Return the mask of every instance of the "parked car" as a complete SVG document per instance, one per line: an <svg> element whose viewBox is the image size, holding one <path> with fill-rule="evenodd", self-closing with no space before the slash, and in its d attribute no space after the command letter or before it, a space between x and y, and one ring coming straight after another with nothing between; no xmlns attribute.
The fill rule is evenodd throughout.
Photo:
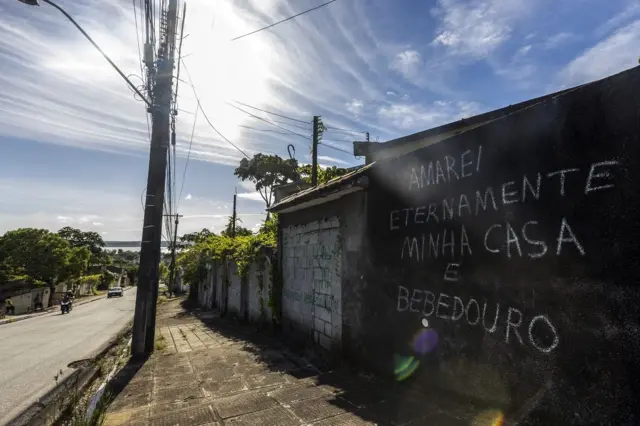
<svg viewBox="0 0 640 426"><path fill-rule="evenodd" d="M113 287L108 290L107 298L115 297L122 297L123 295L123 289L120 287Z"/></svg>

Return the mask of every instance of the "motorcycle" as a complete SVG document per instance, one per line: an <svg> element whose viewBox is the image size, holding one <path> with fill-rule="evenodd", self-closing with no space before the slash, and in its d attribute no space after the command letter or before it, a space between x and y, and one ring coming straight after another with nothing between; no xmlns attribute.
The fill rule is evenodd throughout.
<svg viewBox="0 0 640 426"><path fill-rule="evenodd" d="M70 312L72 308L72 302L70 301L61 301L61 314L63 315L66 313L70 313Z"/></svg>

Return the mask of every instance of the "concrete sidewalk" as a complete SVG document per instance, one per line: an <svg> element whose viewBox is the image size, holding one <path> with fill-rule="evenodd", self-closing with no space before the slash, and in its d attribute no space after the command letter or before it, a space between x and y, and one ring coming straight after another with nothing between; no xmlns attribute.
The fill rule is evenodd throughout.
<svg viewBox="0 0 640 426"><path fill-rule="evenodd" d="M159 308L159 332L164 338L158 345L167 345L145 362L129 364L118 374L111 387L116 397L107 414L105 426L172 425L272 425L276 426L299 425L468 425L483 411L469 404L454 403L444 398L415 391L405 384L386 383L347 371L318 368L285 348L280 342L252 329L224 320L181 312L177 300Z"/></svg>

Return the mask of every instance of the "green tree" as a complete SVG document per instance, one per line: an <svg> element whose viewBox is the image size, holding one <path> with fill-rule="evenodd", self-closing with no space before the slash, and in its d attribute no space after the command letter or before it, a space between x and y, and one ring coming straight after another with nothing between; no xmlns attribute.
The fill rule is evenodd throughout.
<svg viewBox="0 0 640 426"><path fill-rule="evenodd" d="M68 253L66 263L61 272L58 281L62 281L75 278L79 278L87 272L88 267L91 256L90 250L86 247L72 247Z"/></svg>
<svg viewBox="0 0 640 426"><path fill-rule="evenodd" d="M215 234L207 228L203 228L200 232L194 232L185 234L178 238L176 245L176 250L180 251L190 247L197 243L205 240L210 236ZM170 243L168 248L170 252L172 249L172 243Z"/></svg>
<svg viewBox="0 0 640 426"><path fill-rule="evenodd" d="M138 265L137 265L129 267L126 271L127 277L131 286L135 286L137 282L138 269Z"/></svg>
<svg viewBox="0 0 640 426"><path fill-rule="evenodd" d="M70 243L58 235L47 230L30 228L23 228L6 232L0 239L0 261L3 265L3 269L12 274L26 275L30 279L46 283L52 287L68 266L71 253Z"/></svg>
<svg viewBox="0 0 640 426"><path fill-rule="evenodd" d="M238 217L236 217L235 222L235 237L244 236L249 236L253 234L252 231L247 228L243 227L239 224L243 221ZM233 216L229 216L227 224L225 228L221 233L222 237L223 236L231 237L233 232Z"/></svg>
<svg viewBox="0 0 640 426"><path fill-rule="evenodd" d="M323 168L318 165L318 184L325 183L337 177L345 175L349 171L344 168L339 168L335 166ZM298 167L298 172L301 179L305 182L311 184L312 167L310 164L306 164Z"/></svg>
<svg viewBox="0 0 640 426"><path fill-rule="evenodd" d="M240 165L235 170L234 174L243 181L248 180L255 184L256 189L266 203L267 210L273 203L273 188L278 185L284 184L297 179L298 162L294 159L284 159L276 155L266 155L259 153L249 160L245 158L240 161Z"/></svg>
<svg viewBox="0 0 640 426"><path fill-rule="evenodd" d="M94 265L101 264L109 264L111 263L104 249L106 245L101 236L97 232L89 231L85 232L75 228L69 227L64 227L58 231L58 235L68 241L71 247L87 247L91 254L90 264Z"/></svg>

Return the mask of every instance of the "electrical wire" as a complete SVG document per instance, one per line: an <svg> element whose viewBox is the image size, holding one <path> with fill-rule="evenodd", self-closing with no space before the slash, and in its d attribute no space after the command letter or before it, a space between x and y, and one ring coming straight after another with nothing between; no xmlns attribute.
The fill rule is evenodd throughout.
<svg viewBox="0 0 640 426"><path fill-rule="evenodd" d="M146 85L144 77L144 70L141 50L140 47L140 41L138 23L137 9L136 4L136 0L132 0L134 15L135 26L137 43L137 47L140 64L141 77L143 84L146 89ZM145 115L147 126L149 140L151 140L151 132L150 125L149 116L146 112ZM149 94L147 91L147 97Z"/></svg>
<svg viewBox="0 0 640 426"><path fill-rule="evenodd" d="M345 153L351 155L353 155L353 153L334 146L322 143L319 144L322 145L331 149Z"/></svg>
<svg viewBox="0 0 640 426"><path fill-rule="evenodd" d="M259 29L242 35L234 38L229 41L234 41L265 30L273 27L277 25L290 20L307 13L328 5L336 1L337 0L331 0L327 2L320 5L304 11L297 14L284 19Z"/></svg>
<svg viewBox="0 0 640 426"><path fill-rule="evenodd" d="M277 123L289 126L298 128L303 130L312 131L312 124L311 122L307 123L310 125L307 127L306 127L289 123L286 123L282 121L274 120L270 120L273 121L275 123Z"/></svg>
<svg viewBox="0 0 640 426"><path fill-rule="evenodd" d="M186 178L187 168L189 163L192 150L192 146L194 138L199 109L196 109L190 140L185 166L183 172L182 182L177 203L178 203L178 208L182 197L183 191Z"/></svg>
<svg viewBox="0 0 640 426"><path fill-rule="evenodd" d="M212 124L202 106L199 98L197 94L197 91L187 67L182 59L182 64L191 86L199 108L208 124L218 135L242 154L245 158L250 159L250 157L240 148L223 135L222 133L218 131L216 127Z"/></svg>
<svg viewBox="0 0 640 426"><path fill-rule="evenodd" d="M365 134L365 136L367 132L354 130L338 128L329 126L326 126L325 129L331 131L344 132L358 134Z"/></svg>
<svg viewBox="0 0 640 426"><path fill-rule="evenodd" d="M237 103L244 106L272 115L287 119L298 122L307 124L311 124L311 122L298 119L273 112L262 109L245 103L234 100L233 102Z"/></svg>
<svg viewBox="0 0 640 426"><path fill-rule="evenodd" d="M309 137L296 132L291 131L291 130L276 124L270 121L249 112L237 106L225 101L226 104L252 117L260 120L271 125L286 131L290 133L298 136L308 141Z"/></svg>
<svg viewBox="0 0 640 426"><path fill-rule="evenodd" d="M279 134L288 136L290 135L289 133L276 130L266 129L259 129L252 127L244 125L239 125L239 127L255 131L267 132Z"/></svg>

